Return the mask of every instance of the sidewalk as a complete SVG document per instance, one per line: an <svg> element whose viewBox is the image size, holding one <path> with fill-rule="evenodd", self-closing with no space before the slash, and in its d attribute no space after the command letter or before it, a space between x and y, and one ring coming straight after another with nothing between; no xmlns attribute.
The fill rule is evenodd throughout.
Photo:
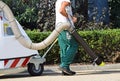
<svg viewBox="0 0 120 81"><path fill-rule="evenodd" d="M115 63L117 64L105 64L105 66L96 66L98 65L93 66L92 64L90 65L86 65L74 64L70 66L72 70L77 71L85 71L83 70L90 71L100 71L113 70L120 70L120 63ZM59 72L58 67L60 66L58 65L47 65L49 66L46 65L44 66L45 70L52 70L56 72Z"/></svg>
<svg viewBox="0 0 120 81"><path fill-rule="evenodd" d="M46 76L47 75L49 79L49 80L45 80L46 81L51 81L50 80L53 81L51 80L55 81L55 80L60 81L120 81L120 63L116 64L106 64L105 66L101 66L85 65L75 64L71 65L71 69L75 71L76 71L76 75L74 76L59 76L61 75L61 71L58 70L58 66L57 65L53 66L46 66L44 67L45 69L43 73L43 76ZM51 76L53 78L51 79L51 78Z"/></svg>
<svg viewBox="0 0 120 81"><path fill-rule="evenodd" d="M44 67L44 71L42 75L40 76L30 76L27 71L22 73L11 75L8 75L1 78L3 79L0 79L0 81L120 81L120 63L116 64L106 64L106 65L102 67L90 65L85 65L75 64L71 65L71 69L75 71L76 71L76 75L70 76L63 76L61 75L61 71L58 70L58 65L48 65L50 66L46 65Z"/></svg>

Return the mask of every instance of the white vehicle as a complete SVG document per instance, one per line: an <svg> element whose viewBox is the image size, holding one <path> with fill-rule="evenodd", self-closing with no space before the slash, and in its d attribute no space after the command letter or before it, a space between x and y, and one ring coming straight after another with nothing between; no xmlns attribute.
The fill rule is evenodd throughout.
<svg viewBox="0 0 120 81"><path fill-rule="evenodd" d="M14 17L14 16L10 8L2 1L0 1L0 74L7 74L19 72L24 69L19 69L17 68L24 67L28 66L27 67L29 73L34 76L41 75L44 69L43 63L46 61L45 58L45 57L47 53L51 48L54 44L56 41L57 37L61 31L65 30L69 30L69 32L75 31L74 30L70 25L70 23L66 23L58 25L60 27L56 27L53 31L46 39L39 43L32 43L32 42L27 35L20 24L19 23ZM51 43L52 45L50 47L42 57L39 54L37 50L40 50L45 48L49 46ZM53 42L54 40L55 42Z"/></svg>
<svg viewBox="0 0 120 81"><path fill-rule="evenodd" d="M0 14L0 74L7 74L16 72L23 71L23 69L17 69L21 67L25 67L27 66L28 71L30 74L31 75L41 75L43 71L44 67L43 66L44 61L45 63L45 59L39 56L39 54L37 50L35 50L29 49L20 44L16 38L15 37L8 21L6 17L4 12L1 9ZM16 19L16 21L20 31L25 38L30 41L31 41L25 32L22 27L17 21Z"/></svg>

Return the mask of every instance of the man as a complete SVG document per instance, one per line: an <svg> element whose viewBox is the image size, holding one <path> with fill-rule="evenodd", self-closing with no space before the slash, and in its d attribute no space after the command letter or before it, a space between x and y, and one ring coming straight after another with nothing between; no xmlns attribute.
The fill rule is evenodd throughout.
<svg viewBox="0 0 120 81"><path fill-rule="evenodd" d="M70 67L69 67L73 60L76 53L78 49L78 43L76 41L70 34L67 30L65 30L61 32L58 38L58 42L60 47L60 55L61 61L59 69L61 70L63 75L74 75L75 73L75 72L70 70ZM56 3L56 9L55 7L56 13L56 27L59 27L59 24L62 24L70 22L69 19L69 15L71 18L73 23L71 23L73 26L76 21L77 23L77 18L75 17L73 17L72 13L71 4L70 0L57 0Z"/></svg>

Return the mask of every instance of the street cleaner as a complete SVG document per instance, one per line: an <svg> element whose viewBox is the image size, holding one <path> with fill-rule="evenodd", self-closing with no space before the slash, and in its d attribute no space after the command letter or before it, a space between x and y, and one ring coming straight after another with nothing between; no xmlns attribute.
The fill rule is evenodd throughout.
<svg viewBox="0 0 120 81"><path fill-rule="evenodd" d="M88 45L83 39L77 32L75 29L74 23L77 22L77 18L73 16L71 7L71 3L70 0L57 0L56 3L55 9L56 11L56 27L58 27L61 25L59 24L69 23L70 23L70 24L73 29L73 31L65 30L61 32L58 38L58 40L60 48L60 54L61 62L59 68L62 72L63 75L72 75L76 74L75 72L70 69L70 64L71 64L78 49L78 42L92 58L93 62L93 64L98 64L96 65L103 66L104 64L103 59L99 57L95 54L94 53L90 48Z"/></svg>
<svg viewBox="0 0 120 81"><path fill-rule="evenodd" d="M72 62L78 49L78 44L74 37L70 34L68 30L63 30L60 34L58 38L58 42L60 47L60 55L61 61L59 69L61 70L63 75L74 75L75 73L74 71L70 70L70 65ZM72 15L71 3L70 0L57 0L56 3L56 27L59 27L60 24L68 23L69 22L68 19L68 13L71 15L72 19L72 20L74 23L77 22L77 18Z"/></svg>

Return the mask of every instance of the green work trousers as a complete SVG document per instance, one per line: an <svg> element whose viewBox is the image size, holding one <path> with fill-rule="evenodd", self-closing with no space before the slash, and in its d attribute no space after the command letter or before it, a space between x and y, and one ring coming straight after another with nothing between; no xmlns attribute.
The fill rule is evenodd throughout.
<svg viewBox="0 0 120 81"><path fill-rule="evenodd" d="M69 66L72 62L78 49L78 44L74 37L71 35L70 34L67 30L65 30L61 32L58 38L58 42L60 47L60 56L61 60L60 67L65 67L63 68L69 69Z"/></svg>

